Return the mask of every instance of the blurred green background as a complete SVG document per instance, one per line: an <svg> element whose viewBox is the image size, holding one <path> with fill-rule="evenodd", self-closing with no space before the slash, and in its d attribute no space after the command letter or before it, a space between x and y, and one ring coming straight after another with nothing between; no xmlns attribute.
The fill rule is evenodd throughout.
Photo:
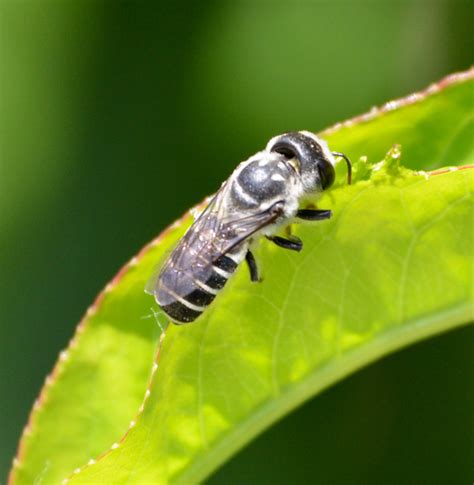
<svg viewBox="0 0 474 485"><path fill-rule="evenodd" d="M264 146L269 137L287 130L306 129L314 131L421 88L451 72L468 68L472 62L473 1L424 1L183 1L179 2L23 1L0 1L0 477L5 477L30 409L44 379L92 299L125 261L186 209L214 191L238 162ZM314 399L260 437L209 480L213 483L472 483L474 454L473 327L430 340L382 360Z"/></svg>

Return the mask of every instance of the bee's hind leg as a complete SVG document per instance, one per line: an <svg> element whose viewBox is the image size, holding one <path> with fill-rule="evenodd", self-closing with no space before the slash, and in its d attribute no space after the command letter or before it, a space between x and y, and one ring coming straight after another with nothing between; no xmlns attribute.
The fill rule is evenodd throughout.
<svg viewBox="0 0 474 485"><path fill-rule="evenodd" d="M252 282L258 282L260 281L258 269L257 264L255 258L251 252L252 251L248 250L245 257L250 273L250 278Z"/></svg>

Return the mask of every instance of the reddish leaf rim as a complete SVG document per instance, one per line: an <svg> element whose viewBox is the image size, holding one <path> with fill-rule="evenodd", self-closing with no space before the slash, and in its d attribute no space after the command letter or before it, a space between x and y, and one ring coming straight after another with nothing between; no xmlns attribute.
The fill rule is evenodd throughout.
<svg viewBox="0 0 474 485"><path fill-rule="evenodd" d="M160 337L156 356L153 363L153 371L146 388L144 400L143 400L137 413L132 421L130 426L118 442L113 444L110 448L99 455L96 459L92 459L84 465L76 469L62 481L62 485L65 485L75 476L104 458L112 451L119 447L126 439L130 431L136 424L148 398L152 387L154 374L158 368L160 355L162 346L166 332L166 328ZM451 167L444 169L426 172L422 171L414 171L413 175L422 174L428 177L447 174L453 172L465 170L474 170L474 165L465 165L457 167ZM180 222L184 219L186 219L187 214L175 222ZM203 203L202 203L195 207L200 209ZM147 249L150 245L147 245L143 250Z"/></svg>
<svg viewBox="0 0 474 485"><path fill-rule="evenodd" d="M332 134L342 129L349 128L355 125L366 123L393 111L418 103L428 98L441 92L447 88L460 83L465 82L474 78L474 66L465 71L451 74L443 78L439 81L431 84L426 88L420 91L411 94L385 103L380 107L374 107L369 111L365 113L336 124L324 130L319 134L323 137Z"/></svg>
<svg viewBox="0 0 474 485"><path fill-rule="evenodd" d="M44 403L47 399L49 388L54 385L58 376L61 372L63 363L67 360L69 350L75 348L81 335L85 330L89 319L96 314L106 294L111 292L129 270L136 266L147 252L160 244L165 237L174 230L180 227L184 221L192 215L193 211L202 209L208 200L207 196L203 201L187 211L170 225L165 228L158 236L145 246L123 266L99 294L83 316L65 350L61 351L52 371L47 376L38 397L34 402L26 424L23 430L7 481L8 485L14 485L15 473L24 456L24 439L31 435L35 422L35 417L41 410ZM420 91L398 99L387 102L380 107L375 107L368 112L336 124L322 131L319 135L323 137L343 129L371 121L393 111L422 101L454 85L474 79L474 66L467 70L449 75L437 82ZM117 443L113 444L111 449L114 449L125 440L130 430L136 422L136 418L140 415L149 393L153 376L159 364L160 351L165 334L164 331L160 337L156 358L153 363L152 372L146 390L144 400L129 428ZM439 175L459 170L474 169L474 164L465 166L448 168L425 173L431 175ZM72 476L107 456L110 450L106 450L94 460L75 470L63 483L67 483Z"/></svg>

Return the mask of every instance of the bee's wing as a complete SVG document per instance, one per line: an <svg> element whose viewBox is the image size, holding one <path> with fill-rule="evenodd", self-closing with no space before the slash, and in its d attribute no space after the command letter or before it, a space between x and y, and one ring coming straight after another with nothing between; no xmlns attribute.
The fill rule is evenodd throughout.
<svg viewBox="0 0 474 485"><path fill-rule="evenodd" d="M208 205L186 232L172 252L165 261L159 264L155 269L145 288L145 292L154 295L156 291L159 278L168 268L173 267L173 273L175 278L179 278L185 275L191 274L196 266L201 267L208 266L210 267L212 260L209 259L209 251L212 250L211 243L214 240L219 229L219 220L223 208L222 201L225 196L226 190L226 184L225 182L211 200Z"/></svg>
<svg viewBox="0 0 474 485"><path fill-rule="evenodd" d="M175 268L180 270L199 269L203 270L209 267L221 256L227 253L242 242L266 226L272 223L282 215L283 211L284 201L278 201L265 210L257 209L252 213L247 211L242 215L237 212L228 213L228 209L224 202L227 195L227 188L225 184L212 200L201 215L190 228L178 244L170 259Z"/></svg>
<svg viewBox="0 0 474 485"><path fill-rule="evenodd" d="M163 266L163 262L165 261L165 258L160 258L160 262L156 263L153 270L152 274L147 281L147 282L144 289L145 293L152 295L154 295L158 279ZM169 258L169 253L168 256Z"/></svg>
<svg viewBox="0 0 474 485"><path fill-rule="evenodd" d="M187 231L159 272L151 279L146 288L147 293L154 294L157 288L157 280L166 275L166 282L168 287L178 287L183 280L196 279L205 282L211 276L213 263L221 256L227 253L246 239L264 227L274 222L283 212L283 201L277 202L265 210L257 209L252 213L246 212L243 216L235 212L229 214L225 203L227 195L228 185L224 184L200 216Z"/></svg>
<svg viewBox="0 0 474 485"><path fill-rule="evenodd" d="M284 201L278 201L264 210L259 209L254 212L241 217L238 217L234 214L222 220L218 231L216 240L214 244L216 248L215 260L221 255L227 253L242 242L260 230L276 221L283 213Z"/></svg>

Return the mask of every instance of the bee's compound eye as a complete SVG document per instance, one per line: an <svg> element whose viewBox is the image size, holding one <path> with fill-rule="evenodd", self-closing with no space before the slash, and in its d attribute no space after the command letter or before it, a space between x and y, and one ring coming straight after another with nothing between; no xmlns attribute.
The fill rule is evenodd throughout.
<svg viewBox="0 0 474 485"><path fill-rule="evenodd" d="M324 190L331 186L334 182L335 178L335 170L332 164L328 160L324 158L320 158L317 165L320 177L322 189Z"/></svg>
<svg viewBox="0 0 474 485"><path fill-rule="evenodd" d="M285 141L282 141L275 143L271 150L281 154L287 158L289 159L296 158L298 155L292 146L285 142Z"/></svg>

